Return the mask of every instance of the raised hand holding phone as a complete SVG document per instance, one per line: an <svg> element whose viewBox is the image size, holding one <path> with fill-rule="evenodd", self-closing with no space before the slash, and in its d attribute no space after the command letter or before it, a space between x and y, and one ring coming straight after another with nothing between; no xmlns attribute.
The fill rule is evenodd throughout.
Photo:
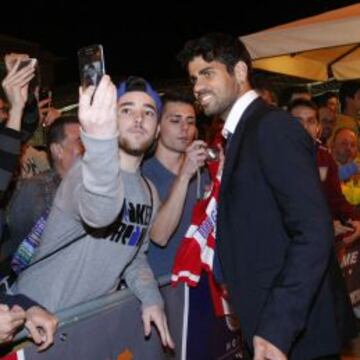
<svg viewBox="0 0 360 360"><path fill-rule="evenodd" d="M9 54L5 56L4 60L7 70L7 74L2 82L2 86L9 102L10 106L9 117L6 126L15 130L20 130L22 114L28 97L28 90L30 81L35 75L35 61L31 61L27 55L21 54ZM20 64L25 61L26 63L19 71Z"/></svg>
<svg viewBox="0 0 360 360"><path fill-rule="evenodd" d="M117 133L117 113L116 88L109 76L104 75L100 81L98 88L95 93L95 86L92 85L84 89L80 86L79 93L79 118L83 131L94 138L101 139L106 139L114 137Z"/></svg>
<svg viewBox="0 0 360 360"><path fill-rule="evenodd" d="M103 51L103 47L99 43L94 45L87 46L78 50L78 54L80 77L81 85L83 89L87 88L89 86L93 86L97 87L101 79L105 73L105 67Z"/></svg>
<svg viewBox="0 0 360 360"><path fill-rule="evenodd" d="M7 74L2 83L3 88L10 104L9 120L7 126L19 130L22 113L28 98L29 83L34 78L35 74L36 59L32 60L25 55L21 54L11 54L5 56L5 62L7 70ZM23 66L19 65L23 64Z"/></svg>
<svg viewBox="0 0 360 360"><path fill-rule="evenodd" d="M28 85L28 95L35 95L37 89L38 89L40 82L40 76L38 62L36 58L30 58L29 55L25 54L12 53L6 55L4 59L8 74L12 70L16 71L16 72L20 73L20 71L31 66L34 68L34 75Z"/></svg>
<svg viewBox="0 0 360 360"><path fill-rule="evenodd" d="M17 64L17 69L20 70L27 65L28 65L34 61L28 56L30 55L26 54L14 53L10 53L5 55L4 60L8 74ZM20 63L22 64L20 67Z"/></svg>

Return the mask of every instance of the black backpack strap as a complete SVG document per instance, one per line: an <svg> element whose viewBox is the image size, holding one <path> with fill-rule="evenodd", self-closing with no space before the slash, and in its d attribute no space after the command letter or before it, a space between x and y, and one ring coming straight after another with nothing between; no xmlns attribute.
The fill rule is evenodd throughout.
<svg viewBox="0 0 360 360"><path fill-rule="evenodd" d="M153 196L153 192L150 184L148 180L145 176L142 176L143 179L147 187L149 193L150 199L151 210L151 214L150 219L152 218L154 203Z"/></svg>
<svg viewBox="0 0 360 360"><path fill-rule="evenodd" d="M46 255L41 258L30 264L29 265L24 271L33 266L53 256L57 253L67 248L83 238L88 234L85 232L62 246ZM151 186L146 178L142 176L143 179L146 185L149 192L151 209L150 218L151 219L152 218L153 210L153 193L151 187ZM121 210L119 216L122 217L124 209L124 203ZM136 256L138 252L138 250L135 255L129 264L131 263ZM140 243L138 249L142 248L141 247L142 243Z"/></svg>
<svg viewBox="0 0 360 360"><path fill-rule="evenodd" d="M51 257L57 253L65 249L78 241L83 238L88 234L86 233L84 233L69 242L63 245L57 249L53 251L48 254L37 260L32 263L30 263L28 267L27 267L22 271L26 271L29 268L41 262L46 259Z"/></svg>
<svg viewBox="0 0 360 360"><path fill-rule="evenodd" d="M32 263L26 268L23 271L27 270L30 267L41 262L46 259L51 257L57 253L67 248L75 243L80 240L84 238L89 233L85 232L84 233L75 238L69 242L61 246L57 249L53 251L39 259ZM119 217L122 218L124 210L124 203L119 214Z"/></svg>
<svg viewBox="0 0 360 360"><path fill-rule="evenodd" d="M144 237L142 237L140 242L135 253L131 259L123 269L120 273L119 276L120 282L117 288L117 290L121 289L123 285L124 284L125 284L124 280L122 279L124 274L126 270L132 263L134 261L140 250L142 245L143 245ZM150 212L150 222L152 218L154 204L153 193L151 186L148 180L142 174L141 176L145 183L149 193L151 209ZM150 223L149 226L151 225Z"/></svg>

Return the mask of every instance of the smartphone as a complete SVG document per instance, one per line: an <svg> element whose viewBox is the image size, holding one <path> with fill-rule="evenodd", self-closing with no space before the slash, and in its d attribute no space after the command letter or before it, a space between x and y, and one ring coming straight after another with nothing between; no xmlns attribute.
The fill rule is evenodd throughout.
<svg viewBox="0 0 360 360"><path fill-rule="evenodd" d="M29 58L20 61L17 71L19 71L30 64L33 64L35 67L35 74L29 84L29 95L31 96L35 95L36 92L40 85L40 74L39 70L38 61L36 58ZM14 63L13 67L16 64Z"/></svg>
<svg viewBox="0 0 360 360"><path fill-rule="evenodd" d="M91 85L96 87L99 83L102 77L105 73L105 67L103 51L103 47L99 43L94 45L87 46L78 50L78 56L81 87L85 88Z"/></svg>
<svg viewBox="0 0 360 360"><path fill-rule="evenodd" d="M20 70L32 63L36 66L37 64L37 59L35 58L27 58L22 60L21 60L18 66L18 69L16 70ZM17 61L17 59L16 58L12 58L8 63L9 69L10 70L14 67Z"/></svg>
<svg viewBox="0 0 360 360"><path fill-rule="evenodd" d="M30 58L22 60L21 60L19 65L18 67L18 71L27 66L30 64L32 64L36 66L37 66L37 59L35 58ZM15 66L15 63L14 64Z"/></svg>

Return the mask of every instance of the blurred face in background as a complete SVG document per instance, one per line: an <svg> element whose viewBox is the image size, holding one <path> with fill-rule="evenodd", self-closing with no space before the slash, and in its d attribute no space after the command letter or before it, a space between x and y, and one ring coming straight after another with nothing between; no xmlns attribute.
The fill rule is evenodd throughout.
<svg viewBox="0 0 360 360"><path fill-rule="evenodd" d="M315 109L312 108L307 106L299 105L292 109L291 113L294 117L298 118L300 122L312 138L315 139L318 137L320 130L320 124L317 117L317 113Z"/></svg>
<svg viewBox="0 0 360 360"><path fill-rule="evenodd" d="M256 91L267 104L272 105L276 105L276 101L272 92L268 89L256 89Z"/></svg>
<svg viewBox="0 0 360 360"><path fill-rule="evenodd" d="M347 97L347 108L349 108L356 112L360 111L360 89L356 91L353 97Z"/></svg>
<svg viewBox="0 0 360 360"><path fill-rule="evenodd" d="M176 152L184 153L186 149L193 141L196 137L197 133L196 122L196 116L194 107L189 104L181 102L172 102L170 101L165 104L160 121L160 132L159 145L171 151Z"/></svg>
<svg viewBox="0 0 360 360"><path fill-rule="evenodd" d="M319 119L321 126L321 138L323 141L327 141L332 135L336 125L336 113L328 107L327 106L323 106L318 109L319 115Z"/></svg>
<svg viewBox="0 0 360 360"><path fill-rule="evenodd" d="M61 140L54 141L50 145L50 152L51 158L53 165L57 172L61 177L64 177L75 162L84 152L84 148L80 138L80 127L79 123L66 123L63 128L63 135Z"/></svg>
<svg viewBox="0 0 360 360"><path fill-rule="evenodd" d="M338 113L339 105L339 101L337 96L332 96L327 100L326 105L334 114L336 114Z"/></svg>
<svg viewBox="0 0 360 360"><path fill-rule="evenodd" d="M332 149L332 154L337 161L342 165L351 162L356 158L358 151L357 137L353 131L349 129L344 129L339 130L336 134L333 140Z"/></svg>
<svg viewBox="0 0 360 360"><path fill-rule="evenodd" d="M61 141L60 145L62 146L63 150L63 161L67 169L71 167L74 163L78 157L82 155L84 151L83 145L80 138L80 126L77 124L66 124L64 130L65 134L65 138Z"/></svg>

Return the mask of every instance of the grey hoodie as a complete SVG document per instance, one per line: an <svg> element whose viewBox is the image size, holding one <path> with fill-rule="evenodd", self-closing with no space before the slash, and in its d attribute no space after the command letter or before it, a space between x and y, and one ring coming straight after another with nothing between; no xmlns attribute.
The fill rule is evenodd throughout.
<svg viewBox="0 0 360 360"><path fill-rule="evenodd" d="M117 137L105 140L93 139L82 132L82 138L86 151L84 157L76 163L62 182L57 192L40 245L33 259L33 263L84 233L85 236L68 247L30 267L22 273L14 287L15 291L28 295L52 311L63 309L99 296L109 292L117 286L119 274L123 273L123 277L131 290L141 300L143 307L154 305L164 306L156 281L148 264L145 252L148 248L149 240L148 231L158 207L158 198L155 188L151 185L154 204L152 211L149 190L139 172L130 173L120 170Z"/></svg>

